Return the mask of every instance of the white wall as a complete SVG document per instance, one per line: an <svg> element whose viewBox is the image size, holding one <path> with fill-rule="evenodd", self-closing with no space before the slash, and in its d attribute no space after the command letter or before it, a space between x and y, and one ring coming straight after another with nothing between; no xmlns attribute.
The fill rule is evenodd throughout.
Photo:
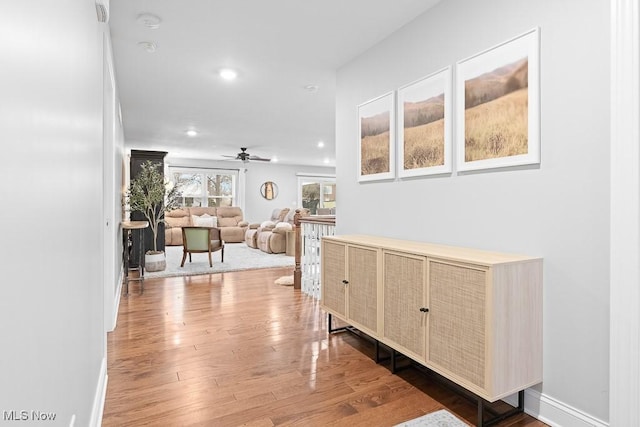
<svg viewBox="0 0 640 427"><path fill-rule="evenodd" d="M365 233L540 256L544 257L544 383L536 388L546 403L528 402L529 410L549 404L568 412L576 409L575 423L581 417L595 423L608 419L609 282L609 1L533 0L515 2L507 0L446 0L339 70L337 78L337 173L339 213L338 233ZM363 184L357 183L357 105L538 26L541 30L541 120L542 160L539 167ZM388 220L400 214L402 221Z"/></svg>
<svg viewBox="0 0 640 427"><path fill-rule="evenodd" d="M273 209L288 207L293 209L297 203L297 173L320 174L335 174L335 167L319 167L288 165L273 163L250 162L246 163L231 161L219 161L200 159L183 159L171 157L169 152L165 163L170 166L206 167L215 168L240 169L240 173L244 176L244 192L241 203L245 219L250 222L261 222L269 218ZM266 181L274 181L278 187L278 196L270 201L263 198L260 194L260 187Z"/></svg>
<svg viewBox="0 0 640 427"><path fill-rule="evenodd" d="M256 164L248 164L246 176L246 209L250 222L261 222L270 218L272 211L277 208L286 208L295 209L299 207L297 202L298 194L298 179L297 174L335 174L335 168L331 167L317 167L270 164ZM278 194L276 198L272 200L267 200L262 197L260 193L260 188L265 181L272 181L276 183L278 187Z"/></svg>
<svg viewBox="0 0 640 427"><path fill-rule="evenodd" d="M28 2L15 0L0 2L0 137L4 162L0 170L0 191L3 207L0 211L0 221L4 226L0 257L2 264L3 283L0 301L0 373L0 411L43 411L56 413L56 421L46 425L67 426L75 414L75 426L89 426L95 397L101 393L105 355L102 228L102 38L93 0L33 0Z"/></svg>

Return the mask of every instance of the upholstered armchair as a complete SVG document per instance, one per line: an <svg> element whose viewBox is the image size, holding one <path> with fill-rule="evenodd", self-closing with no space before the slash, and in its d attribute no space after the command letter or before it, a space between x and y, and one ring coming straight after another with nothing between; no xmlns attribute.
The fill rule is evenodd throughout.
<svg viewBox="0 0 640 427"><path fill-rule="evenodd" d="M285 220L290 211L290 208L274 209L269 219L261 223L251 223L245 233L245 243L252 248L258 248L258 237L261 232L267 230L273 230L276 224Z"/></svg>
<svg viewBox="0 0 640 427"><path fill-rule="evenodd" d="M294 230L294 222L295 210L291 210L286 216L283 221L279 222L272 226L266 227L257 235L257 245L260 250L267 253L284 253L286 250L286 238L287 232ZM300 211L303 217L309 215L309 210L303 207Z"/></svg>
<svg viewBox="0 0 640 427"><path fill-rule="evenodd" d="M224 242L221 238L221 233L219 228L215 227L182 226L183 254L181 265L183 268L188 253L189 257L189 262L192 262L192 253L208 253L209 264L212 268L212 253L221 249L221 258L224 263Z"/></svg>
<svg viewBox="0 0 640 427"><path fill-rule="evenodd" d="M287 223L281 223L279 226L267 229L258 234L257 239L257 245L260 250L267 253L284 253L286 250L286 233L293 230L293 227Z"/></svg>

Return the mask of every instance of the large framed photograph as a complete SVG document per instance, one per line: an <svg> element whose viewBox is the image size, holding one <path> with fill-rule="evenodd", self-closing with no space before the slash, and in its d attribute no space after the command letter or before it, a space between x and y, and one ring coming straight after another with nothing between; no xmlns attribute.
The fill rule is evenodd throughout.
<svg viewBox="0 0 640 427"><path fill-rule="evenodd" d="M394 108L394 95L392 91L381 96L366 102L358 106L359 134L359 181L370 181L395 178L395 131Z"/></svg>
<svg viewBox="0 0 640 427"><path fill-rule="evenodd" d="M540 101L539 78L539 29L535 28L521 35L457 63L456 84L456 147L457 169L462 171L535 164L540 162Z"/></svg>
<svg viewBox="0 0 640 427"><path fill-rule="evenodd" d="M451 67L439 71L400 88L397 93L398 103L398 148L397 152L398 160L398 177L408 177L446 173L451 172L451 74Z"/></svg>

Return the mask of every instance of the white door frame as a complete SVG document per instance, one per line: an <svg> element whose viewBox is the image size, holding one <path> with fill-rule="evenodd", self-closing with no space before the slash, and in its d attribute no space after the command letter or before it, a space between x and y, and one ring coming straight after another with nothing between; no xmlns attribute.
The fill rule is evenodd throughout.
<svg viewBox="0 0 640 427"><path fill-rule="evenodd" d="M120 224L115 224L116 212L115 196L116 192L115 183L115 143L115 82L109 38L109 34L106 29L103 33L103 219L103 246L104 250L103 261L104 315L105 331L111 331L115 328L116 292L116 282L119 278L116 274L116 231Z"/></svg>
<svg viewBox="0 0 640 427"><path fill-rule="evenodd" d="M640 318L640 93L640 75L639 8L637 0L611 0L611 122L610 221L610 384L609 425L613 427L637 425L640 415Z"/></svg>

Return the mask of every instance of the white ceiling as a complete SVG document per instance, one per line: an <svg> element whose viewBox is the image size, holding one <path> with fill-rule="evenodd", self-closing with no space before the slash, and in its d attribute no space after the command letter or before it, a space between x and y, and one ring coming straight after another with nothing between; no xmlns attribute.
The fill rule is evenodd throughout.
<svg viewBox="0 0 640 427"><path fill-rule="evenodd" d="M222 154L235 155L241 147L247 147L250 154L266 157L276 156L280 163L322 166L335 164L335 73L337 69L386 37L434 5L437 0L110 0L110 26L113 44L116 79L119 90L127 148L168 151L170 156L183 158L220 159ZM160 28L151 29L136 21L141 13L151 13L161 18ZM234 67L240 75L234 82L222 81L216 72L223 67ZM144 41L154 42L158 48L150 54L137 44ZM195 137L188 137L184 132L192 128L200 133ZM318 85L316 93L305 90L306 85ZM326 144L322 150L316 146L320 140Z"/></svg>

